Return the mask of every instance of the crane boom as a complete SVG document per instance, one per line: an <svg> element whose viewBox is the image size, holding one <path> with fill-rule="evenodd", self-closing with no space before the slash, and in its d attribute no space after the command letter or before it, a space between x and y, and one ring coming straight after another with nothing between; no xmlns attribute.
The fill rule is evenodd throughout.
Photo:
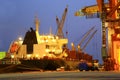
<svg viewBox="0 0 120 80"><path fill-rule="evenodd" d="M83 47L82 50L84 50L90 41L97 31L96 29L91 35L87 42L86 43Z"/></svg>
<svg viewBox="0 0 120 80"><path fill-rule="evenodd" d="M57 36L60 38L64 38L64 35L62 30L63 28L66 17L68 9L67 7L66 7L62 16L62 19L59 21L58 17L56 17L57 27L58 25L57 30Z"/></svg>
<svg viewBox="0 0 120 80"><path fill-rule="evenodd" d="M86 41L85 40L90 33L94 28L93 26L83 37L79 44L77 45L80 45L84 42L82 41Z"/></svg>
<svg viewBox="0 0 120 80"><path fill-rule="evenodd" d="M94 31L94 29L95 27L93 27L87 32L85 34L77 46L78 47L78 51L81 51L82 50L83 51L86 47L92 38L97 31L97 30ZM86 43L83 43L83 42L86 42ZM93 31L94 31L94 32ZM91 32L92 32L92 33ZM89 36L88 36L89 35ZM87 41L87 42L86 41ZM82 46L82 47L81 47Z"/></svg>
<svg viewBox="0 0 120 80"><path fill-rule="evenodd" d="M62 29L65 21L65 19L67 14L68 8L65 8L64 15L63 13L62 19L60 23L61 24L60 26Z"/></svg>

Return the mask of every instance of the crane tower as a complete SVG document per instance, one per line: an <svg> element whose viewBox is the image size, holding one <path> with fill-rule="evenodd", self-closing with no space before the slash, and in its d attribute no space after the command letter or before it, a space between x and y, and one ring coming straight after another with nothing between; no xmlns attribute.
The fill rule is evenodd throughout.
<svg viewBox="0 0 120 80"><path fill-rule="evenodd" d="M113 59L115 60L117 68L118 69L120 70L120 67L117 65L120 65L120 0L108 0L107 4L106 2L105 4L104 0L96 0L97 2L97 4L96 5L88 6L76 12L75 11L75 16L86 16L88 18L100 18L102 23L102 53L101 51L102 55L103 60L104 58L109 56Z"/></svg>

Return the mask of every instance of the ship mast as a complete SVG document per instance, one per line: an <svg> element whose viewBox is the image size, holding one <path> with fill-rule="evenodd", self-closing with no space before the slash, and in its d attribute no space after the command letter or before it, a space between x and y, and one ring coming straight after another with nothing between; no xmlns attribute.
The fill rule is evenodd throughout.
<svg viewBox="0 0 120 80"><path fill-rule="evenodd" d="M35 22L36 32L39 32L39 27L40 23L38 18L39 17L35 16Z"/></svg>
<svg viewBox="0 0 120 80"><path fill-rule="evenodd" d="M35 22L34 20L36 31L37 42L40 43L39 36L40 36L39 33L39 28L40 22L37 16L35 16Z"/></svg>

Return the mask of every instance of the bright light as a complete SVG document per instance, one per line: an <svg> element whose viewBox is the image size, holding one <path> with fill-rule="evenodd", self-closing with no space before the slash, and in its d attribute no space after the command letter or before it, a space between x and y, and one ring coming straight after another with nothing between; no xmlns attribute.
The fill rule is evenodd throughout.
<svg viewBox="0 0 120 80"><path fill-rule="evenodd" d="M44 51L48 52L51 50L47 49Z"/></svg>
<svg viewBox="0 0 120 80"><path fill-rule="evenodd" d="M41 40L42 43L44 43L44 40Z"/></svg>
<svg viewBox="0 0 120 80"><path fill-rule="evenodd" d="M120 34L117 34L117 38L120 39Z"/></svg>
<svg viewBox="0 0 120 80"><path fill-rule="evenodd" d="M105 22L105 27L108 27L108 22Z"/></svg>
<svg viewBox="0 0 120 80"><path fill-rule="evenodd" d="M56 40L54 39L52 39L52 42L56 42Z"/></svg>
<svg viewBox="0 0 120 80"><path fill-rule="evenodd" d="M23 42L23 41L22 37L18 37L18 40L16 41L18 44L22 44Z"/></svg>
<svg viewBox="0 0 120 80"><path fill-rule="evenodd" d="M14 44L18 44L17 40L16 42L15 40Z"/></svg>
<svg viewBox="0 0 120 80"><path fill-rule="evenodd" d="M107 11L110 11L110 8L107 8Z"/></svg>
<svg viewBox="0 0 120 80"><path fill-rule="evenodd" d="M47 55L45 54L43 54L43 57Z"/></svg>
<svg viewBox="0 0 120 80"><path fill-rule="evenodd" d="M48 42L48 40L45 41Z"/></svg>
<svg viewBox="0 0 120 80"><path fill-rule="evenodd" d="M48 36L48 38L51 38L51 36Z"/></svg>
<svg viewBox="0 0 120 80"><path fill-rule="evenodd" d="M80 45L76 46L80 49L81 48Z"/></svg>
<svg viewBox="0 0 120 80"><path fill-rule="evenodd" d="M34 55L38 58L38 54Z"/></svg>
<svg viewBox="0 0 120 80"><path fill-rule="evenodd" d="M29 54L28 53L27 58L30 58L32 56Z"/></svg>
<svg viewBox="0 0 120 80"><path fill-rule="evenodd" d="M71 43L71 46L74 46L74 43Z"/></svg>
<svg viewBox="0 0 120 80"><path fill-rule="evenodd" d="M49 57L52 57L51 53L50 55L49 53Z"/></svg>
<svg viewBox="0 0 120 80"><path fill-rule="evenodd" d="M23 40L22 37L19 37L18 40L21 40L19 41Z"/></svg>
<svg viewBox="0 0 120 80"><path fill-rule="evenodd" d="M24 41L19 41L19 44L22 44L23 42Z"/></svg>
<svg viewBox="0 0 120 80"><path fill-rule="evenodd" d="M69 54L65 53L64 56L67 57L68 55Z"/></svg>
<svg viewBox="0 0 120 80"><path fill-rule="evenodd" d="M59 39L58 35L57 37L56 35L56 39Z"/></svg>
<svg viewBox="0 0 120 80"><path fill-rule="evenodd" d="M118 61L120 64L120 49L118 49Z"/></svg>
<svg viewBox="0 0 120 80"><path fill-rule="evenodd" d="M52 52L55 52L55 49L53 49Z"/></svg>
<svg viewBox="0 0 120 80"><path fill-rule="evenodd" d="M62 50L56 50L55 54L59 54L62 53Z"/></svg>
<svg viewBox="0 0 120 80"><path fill-rule="evenodd" d="M119 46L118 53L118 65L120 65L120 48ZM120 71L120 66L119 69Z"/></svg>
<svg viewBox="0 0 120 80"><path fill-rule="evenodd" d="M11 58L14 58L14 55L11 55Z"/></svg>

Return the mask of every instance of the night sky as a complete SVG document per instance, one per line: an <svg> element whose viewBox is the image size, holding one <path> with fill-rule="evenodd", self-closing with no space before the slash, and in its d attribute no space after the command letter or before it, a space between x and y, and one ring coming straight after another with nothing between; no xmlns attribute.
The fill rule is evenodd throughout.
<svg viewBox="0 0 120 80"><path fill-rule="evenodd" d="M68 12L66 18L66 19L63 30L64 33L68 32L68 36L67 36L69 40L69 45L68 43L69 48L71 48L70 45L71 42L74 42L76 46L80 41L82 37L91 27L95 26L96 27L94 28L98 30L94 37L93 38L87 46L85 50L85 52L90 54L93 55L93 58L99 58L101 61L101 22L99 18L87 19L84 17L78 17L74 16L74 13L78 10L86 6L88 6L96 4L96 0L0 0L0 51L8 51L10 43L14 40L16 39L20 36L24 38L25 34L30 28L31 27L35 29L34 20L35 16L37 15L40 21L40 25L39 32L41 34L49 34L50 30L51 27L52 29L52 33L55 34L57 29L56 18L57 15L60 20L62 17L63 12L67 5L68 5ZM66 37L66 34L65 35Z"/></svg>

